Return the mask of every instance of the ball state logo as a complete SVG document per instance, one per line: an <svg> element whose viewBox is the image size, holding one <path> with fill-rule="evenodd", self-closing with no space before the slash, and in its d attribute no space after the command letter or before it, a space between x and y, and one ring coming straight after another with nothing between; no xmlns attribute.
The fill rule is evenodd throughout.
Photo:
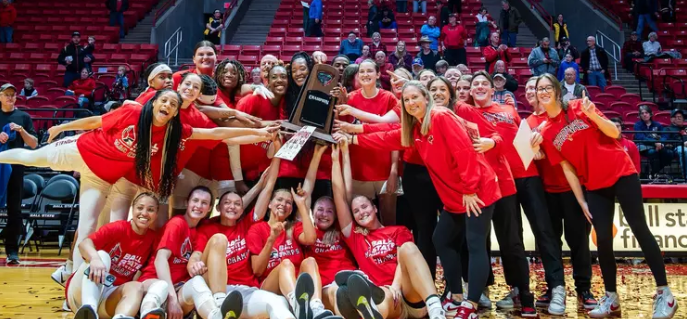
<svg viewBox="0 0 687 319"><path fill-rule="evenodd" d="M115 247L114 247L110 250L109 255L112 261L112 264L117 264L122 254L122 250L120 246L120 243L117 243Z"/></svg>
<svg viewBox="0 0 687 319"><path fill-rule="evenodd" d="M270 260L277 259L279 258L279 253L277 249L273 248L270 254Z"/></svg>
<svg viewBox="0 0 687 319"><path fill-rule="evenodd" d="M131 125L122 131L121 139L124 143L126 145L130 147L133 147L136 140L136 135L135 126Z"/></svg>
<svg viewBox="0 0 687 319"><path fill-rule="evenodd" d="M182 245L181 244L180 256L188 260L189 259L191 255L193 250L192 247L190 240L191 239L187 237L184 241Z"/></svg>

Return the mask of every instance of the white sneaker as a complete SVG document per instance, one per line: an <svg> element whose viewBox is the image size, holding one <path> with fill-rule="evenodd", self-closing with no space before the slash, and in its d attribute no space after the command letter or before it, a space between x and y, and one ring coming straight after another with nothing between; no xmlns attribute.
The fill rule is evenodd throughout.
<svg viewBox="0 0 687 319"><path fill-rule="evenodd" d="M442 302L442 309L444 310L444 314L447 319L451 319L455 318L458 312L459 307L460 309L460 304L454 303L451 299L447 299Z"/></svg>
<svg viewBox="0 0 687 319"><path fill-rule="evenodd" d="M669 288L666 288L661 289L657 290L656 296L654 297L653 312L652 319L672 319L678 308L677 302Z"/></svg>
<svg viewBox="0 0 687 319"><path fill-rule="evenodd" d="M71 275L71 272L68 272L65 265L62 265L55 271L51 274L51 278L57 283L63 287L65 287L66 283L68 279Z"/></svg>
<svg viewBox="0 0 687 319"><path fill-rule="evenodd" d="M548 309L549 314L556 315L564 315L566 308L566 291L564 286L557 286L552 290L551 295L551 300Z"/></svg>
<svg viewBox="0 0 687 319"><path fill-rule="evenodd" d="M497 308L502 309L512 309L520 306L519 295L519 288L515 287L511 289L511 291L504 298L496 302L496 304Z"/></svg>
<svg viewBox="0 0 687 319"><path fill-rule="evenodd" d="M593 318L605 318L611 316L621 316L621 311L618 294L614 292L606 292L605 296L601 298L599 304L596 308L589 312L589 316Z"/></svg>
<svg viewBox="0 0 687 319"><path fill-rule="evenodd" d="M62 306L62 310L67 312L71 312L71 309L68 304L66 298L63 302Z"/></svg>
<svg viewBox="0 0 687 319"><path fill-rule="evenodd" d="M434 307L430 309L428 309L428 318L431 319L445 319L447 318L446 313L442 307Z"/></svg>

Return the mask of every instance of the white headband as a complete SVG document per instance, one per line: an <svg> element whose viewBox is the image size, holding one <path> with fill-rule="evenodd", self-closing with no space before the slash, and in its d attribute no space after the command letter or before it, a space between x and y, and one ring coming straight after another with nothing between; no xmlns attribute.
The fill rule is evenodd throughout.
<svg viewBox="0 0 687 319"><path fill-rule="evenodd" d="M148 83L154 79L155 77L161 73L165 72L169 73L173 73L171 69L168 65L164 64L160 64L151 71L147 79Z"/></svg>

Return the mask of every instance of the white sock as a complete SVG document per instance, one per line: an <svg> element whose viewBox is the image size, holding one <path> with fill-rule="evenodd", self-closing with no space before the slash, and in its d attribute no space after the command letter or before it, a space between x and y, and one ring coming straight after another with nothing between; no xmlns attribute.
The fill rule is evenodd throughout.
<svg viewBox="0 0 687 319"><path fill-rule="evenodd" d="M292 291L287 294L286 298L290 305L292 309L294 309L296 308L295 299L295 291Z"/></svg>
<svg viewBox="0 0 687 319"><path fill-rule="evenodd" d="M213 298L212 293L204 280L202 276L196 276L185 283L181 290L181 294L183 302L188 304L192 303L195 307L199 315L204 318L209 319L213 312L219 309Z"/></svg>
<svg viewBox="0 0 687 319"><path fill-rule="evenodd" d="M168 294L168 284L161 280L157 280L151 284L142 301L140 310L142 318L151 311L157 308L160 308L162 304L166 301Z"/></svg>
<svg viewBox="0 0 687 319"><path fill-rule="evenodd" d="M65 270L70 273L71 273L73 272L72 268L73 270L73 261L71 260L67 260L65 264Z"/></svg>
<svg viewBox="0 0 687 319"><path fill-rule="evenodd" d="M127 316L122 314L117 314L111 319L116 319L127 318Z"/></svg>
<svg viewBox="0 0 687 319"><path fill-rule="evenodd" d="M218 292L213 294L213 297L215 301L216 305L218 305L218 306L222 304L227 295L223 292Z"/></svg>
<svg viewBox="0 0 687 319"><path fill-rule="evenodd" d="M100 300L102 289L102 284L97 284L89 279L86 275L82 275L81 300L82 305L90 305L93 309L97 311L98 307L98 303ZM105 266L105 271L109 273L111 260L109 254L103 251L97 251L98 254L102 262Z"/></svg>
<svg viewBox="0 0 687 319"><path fill-rule="evenodd" d="M440 298L436 295L433 294L428 297L425 302L429 313L430 312L435 308L442 309L442 304Z"/></svg>
<svg viewBox="0 0 687 319"><path fill-rule="evenodd" d="M310 306L313 312L313 315L316 316L321 313L325 310L324 306L322 302L319 298L312 298L310 301Z"/></svg>

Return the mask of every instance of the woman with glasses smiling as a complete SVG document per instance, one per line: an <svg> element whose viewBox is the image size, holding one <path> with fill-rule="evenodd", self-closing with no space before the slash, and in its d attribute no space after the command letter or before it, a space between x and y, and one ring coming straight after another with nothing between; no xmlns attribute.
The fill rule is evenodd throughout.
<svg viewBox="0 0 687 319"><path fill-rule="evenodd" d="M536 85L538 103L547 112L548 120L541 130L543 151L552 165L561 164L566 178L586 216L594 226L597 234L598 255L606 292L595 309L588 314L593 318L602 318L620 314L620 305L616 287L616 266L613 249L613 223L615 203L616 198L656 280L657 290L653 307L653 318L672 318L677 310L677 303L667 284L666 272L661 251L646 223L640 182L632 161L617 140L620 132L613 122L607 119L584 94L582 99L572 100L566 103L561 100L560 84L552 74L544 74L537 80ZM587 189L586 200L581 186Z"/></svg>

